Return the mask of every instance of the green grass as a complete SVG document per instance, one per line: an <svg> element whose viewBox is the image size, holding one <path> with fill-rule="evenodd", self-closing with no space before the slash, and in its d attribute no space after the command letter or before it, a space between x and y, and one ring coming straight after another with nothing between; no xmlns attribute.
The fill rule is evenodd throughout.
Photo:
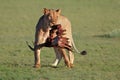
<svg viewBox="0 0 120 80"><path fill-rule="evenodd" d="M0 80L120 80L120 53L120 18L120 1L118 0L74 0L72 1L64 0L65 1L51 0L50 1L46 0L0 0ZM26 45L25 41L30 41L34 40L34 36L35 26L40 16L43 14L42 8L52 8L56 9L58 8L62 9L62 14L68 17L72 23L73 37L76 45L80 50L81 51L85 49L88 53L88 55L84 56L75 53L75 67L71 69L66 68L64 65L63 59L56 69L49 66L52 62L54 60L55 56L54 52L52 48L44 48L41 53L41 62L42 66L41 69L36 69L32 68L34 61L33 52L29 50L27 46Z"/></svg>

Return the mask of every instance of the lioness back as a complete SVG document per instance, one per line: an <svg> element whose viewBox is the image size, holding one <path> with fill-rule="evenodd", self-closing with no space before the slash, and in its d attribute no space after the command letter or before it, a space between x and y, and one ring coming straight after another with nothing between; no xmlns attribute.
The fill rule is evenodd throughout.
<svg viewBox="0 0 120 80"><path fill-rule="evenodd" d="M56 24L61 24L63 29L67 30L66 31L65 33L67 33L63 36L69 38L70 40L70 44L71 46L72 35L71 28L71 24L69 20L64 16L60 15L58 18L58 20Z"/></svg>

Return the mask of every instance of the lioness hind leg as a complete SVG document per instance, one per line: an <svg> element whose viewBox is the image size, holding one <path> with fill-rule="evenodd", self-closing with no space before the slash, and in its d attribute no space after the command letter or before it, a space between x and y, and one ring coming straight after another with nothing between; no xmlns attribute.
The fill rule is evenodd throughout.
<svg viewBox="0 0 120 80"><path fill-rule="evenodd" d="M73 62L74 64L74 54L70 51L68 51L69 55L69 58L71 67L74 67Z"/></svg>
<svg viewBox="0 0 120 80"><path fill-rule="evenodd" d="M60 49L60 51L64 59L64 61L67 66L67 67L71 68L70 62L65 50L66 49Z"/></svg>

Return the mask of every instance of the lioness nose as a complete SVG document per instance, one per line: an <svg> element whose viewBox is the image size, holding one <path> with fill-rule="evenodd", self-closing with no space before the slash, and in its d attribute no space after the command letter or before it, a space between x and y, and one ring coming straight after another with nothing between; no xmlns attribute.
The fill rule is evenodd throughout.
<svg viewBox="0 0 120 80"><path fill-rule="evenodd" d="M55 20L54 22L51 23L55 24Z"/></svg>

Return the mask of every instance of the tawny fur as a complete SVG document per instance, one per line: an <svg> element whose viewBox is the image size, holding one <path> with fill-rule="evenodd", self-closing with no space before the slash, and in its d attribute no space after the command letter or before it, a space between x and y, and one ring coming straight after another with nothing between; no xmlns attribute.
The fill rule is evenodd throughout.
<svg viewBox="0 0 120 80"><path fill-rule="evenodd" d="M40 53L41 49L35 47L38 46L40 44L45 43L46 40L49 36L49 32L51 28L49 27L57 24L61 24L63 30L67 30L65 31L65 35L62 36L65 37L69 39L69 45L72 46L73 41L72 37L71 28L71 24L69 20L65 17L61 15L61 10L57 9L59 10L47 9L45 8L43 12L44 12L44 14L39 20L37 25L36 26L35 38L34 47L35 51L34 49L34 54L35 62L34 67L38 68L39 66L40 68ZM56 58L53 64L51 65L53 66L57 66L57 65L60 61L62 59L62 55L64 57L65 63L68 67L73 67L74 57L74 53L73 55L72 51L68 50L68 52L69 58L67 55L65 49L61 48L58 48L54 47L55 52L56 54Z"/></svg>

